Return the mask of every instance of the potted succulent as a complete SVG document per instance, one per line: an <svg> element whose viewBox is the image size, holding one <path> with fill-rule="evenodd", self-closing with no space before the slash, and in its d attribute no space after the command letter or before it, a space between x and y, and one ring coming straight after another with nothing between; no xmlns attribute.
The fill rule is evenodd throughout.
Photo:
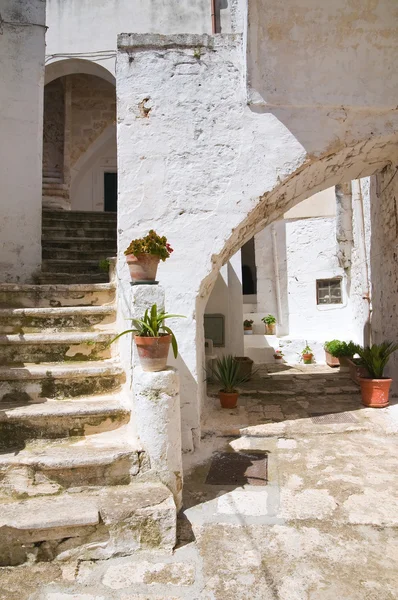
<svg viewBox="0 0 398 600"><path fill-rule="evenodd" d="M154 282L156 278L157 268L160 260L165 261L173 251L165 236L158 236L154 230L150 230L148 234L144 237L133 240L125 251L126 259L130 273L131 278L134 283L147 283Z"/></svg>
<svg viewBox="0 0 398 600"><path fill-rule="evenodd" d="M252 326L254 321L252 320L244 320L243 326L244 328L244 335L251 335L253 332Z"/></svg>
<svg viewBox="0 0 398 600"><path fill-rule="evenodd" d="M304 364L311 364L313 359L313 352L312 350L306 342L306 345L304 349L302 350L301 354Z"/></svg>
<svg viewBox="0 0 398 600"><path fill-rule="evenodd" d="M262 322L264 322L265 326L265 334L268 335L275 335L276 323L276 319L273 315L269 314L268 315L262 318Z"/></svg>
<svg viewBox="0 0 398 600"><path fill-rule="evenodd" d="M252 375L252 369L254 361L248 357L241 357L235 356L234 359L239 365L240 369L240 374L246 377L247 375L249 381Z"/></svg>
<svg viewBox="0 0 398 600"><path fill-rule="evenodd" d="M216 359L215 364L207 369L208 375L211 378L212 382L218 383L221 387L219 391L219 395L221 407L229 409L236 408L239 394L238 390L236 388L243 383L247 382L251 378L248 375L242 374L240 365L233 355L226 355Z"/></svg>
<svg viewBox="0 0 398 600"><path fill-rule="evenodd" d="M370 376L366 378L362 377L359 379L361 390L362 402L364 406L378 408L386 407L389 403L389 392L392 381L392 379L384 377L384 370L392 354L398 349L398 345L390 342L383 342L383 343L365 347L358 347L357 350L363 364L367 369Z"/></svg>
<svg viewBox="0 0 398 600"><path fill-rule="evenodd" d="M326 358L326 363L331 367L335 367L340 366L340 371L348 371L349 369L348 359L353 357L357 350L357 345L352 341L348 342L336 340L331 340L333 341L325 342L324 347Z"/></svg>
<svg viewBox="0 0 398 600"><path fill-rule="evenodd" d="M273 355L276 362L282 362L283 357L284 355L281 349L276 349L274 355Z"/></svg>
<svg viewBox="0 0 398 600"><path fill-rule="evenodd" d="M178 348L177 341L174 334L171 329L163 323L167 319L179 317L184 318L183 315L167 314L162 311L158 311L156 303L151 308L146 310L142 319L132 319L134 329L125 330L113 339L112 343L122 336L129 333L133 333L141 365L144 371L153 372L165 369L169 350L171 343L175 359L178 353Z"/></svg>

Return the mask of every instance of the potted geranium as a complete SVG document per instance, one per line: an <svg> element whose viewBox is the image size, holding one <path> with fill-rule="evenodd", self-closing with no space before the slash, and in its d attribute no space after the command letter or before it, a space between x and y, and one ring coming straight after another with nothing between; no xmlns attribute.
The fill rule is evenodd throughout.
<svg viewBox="0 0 398 600"><path fill-rule="evenodd" d="M209 367L207 371L208 375L212 382L218 383L221 387L219 394L220 403L222 408L232 409L236 407L238 399L239 393L236 388L250 379L250 375L242 374L241 366L233 355L226 355L216 359L215 364Z"/></svg>
<svg viewBox="0 0 398 600"><path fill-rule="evenodd" d="M156 303L151 308L146 310L142 319L132 319L134 329L125 330L113 339L112 342L116 341L119 337L129 333L133 333L141 365L144 371L154 372L163 370L166 366L169 349L171 343L175 359L178 354L178 348L177 341L174 334L171 329L163 323L167 319L179 317L184 318L183 315L167 314L162 311L158 311Z"/></svg>
<svg viewBox="0 0 398 600"><path fill-rule="evenodd" d="M165 236L159 236L154 230L150 230L148 234L144 237L133 240L125 251L126 259L129 269L132 281L136 283L146 283L155 281L156 277L157 269L160 260L165 261L173 251Z"/></svg>
<svg viewBox="0 0 398 600"><path fill-rule="evenodd" d="M302 350L301 354L304 364L311 364L313 359L313 352L311 348L310 348L308 344L306 344L305 348Z"/></svg>
<svg viewBox="0 0 398 600"><path fill-rule="evenodd" d="M244 335L251 335L253 332L252 326L254 321L252 320L244 320L243 324L244 330Z"/></svg>
<svg viewBox="0 0 398 600"><path fill-rule="evenodd" d="M268 335L275 335L276 323L276 319L273 315L269 314L268 315L262 318L262 322L264 322L265 326L265 334Z"/></svg>
<svg viewBox="0 0 398 600"><path fill-rule="evenodd" d="M362 402L366 407L383 408L389 404L389 392L392 381L392 379L384 377L384 370L392 354L398 349L398 345L390 342L383 342L383 343L365 347L358 347L357 351L364 365L368 371L369 377L360 377L359 381L361 389Z"/></svg>
<svg viewBox="0 0 398 600"><path fill-rule="evenodd" d="M282 362L283 357L284 355L282 351L283 350L278 349L276 350L275 351L273 356L277 363L278 362Z"/></svg>

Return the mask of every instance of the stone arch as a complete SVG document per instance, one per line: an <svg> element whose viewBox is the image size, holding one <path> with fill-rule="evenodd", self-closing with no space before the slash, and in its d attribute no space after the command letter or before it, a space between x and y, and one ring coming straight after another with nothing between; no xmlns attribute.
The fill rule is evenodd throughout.
<svg viewBox="0 0 398 600"><path fill-rule="evenodd" d="M114 85L116 84L114 75L104 67L88 60L73 58L71 59L65 59L52 62L46 65L45 72L45 85L56 79L67 75L78 74L80 73L97 76L105 80Z"/></svg>

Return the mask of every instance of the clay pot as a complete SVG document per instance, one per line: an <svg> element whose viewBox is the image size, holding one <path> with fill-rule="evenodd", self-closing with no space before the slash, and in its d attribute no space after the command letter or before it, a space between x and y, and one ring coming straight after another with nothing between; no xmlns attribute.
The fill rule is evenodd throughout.
<svg viewBox="0 0 398 600"><path fill-rule="evenodd" d="M302 355L304 364L310 364L312 363L313 355L312 353L307 353Z"/></svg>
<svg viewBox="0 0 398 600"><path fill-rule="evenodd" d="M146 337L134 336L141 365L144 371L153 372L164 370L167 364L168 354L171 342L171 335L167 334L159 337Z"/></svg>
<svg viewBox="0 0 398 600"><path fill-rule="evenodd" d="M268 335L275 335L276 329L276 324L274 323L272 324L265 324L265 334Z"/></svg>
<svg viewBox="0 0 398 600"><path fill-rule="evenodd" d="M219 392L219 396L222 409L223 408L228 409L232 409L236 408L239 394L237 393L239 392L233 392L229 393L221 390Z"/></svg>
<svg viewBox="0 0 398 600"><path fill-rule="evenodd" d="M369 378L369 374L368 370L363 365L357 364L356 359L350 358L345 358L348 364L349 373L351 378L353 382L359 385L360 383L360 378Z"/></svg>
<svg viewBox="0 0 398 600"><path fill-rule="evenodd" d="M137 256L131 254L127 254L126 258L131 278L133 282L151 282L155 281L158 266L160 259L158 256L149 254L141 254Z"/></svg>
<svg viewBox="0 0 398 600"><path fill-rule="evenodd" d="M279 354L275 354L273 355L275 360L281 362L282 362L283 356Z"/></svg>
<svg viewBox="0 0 398 600"><path fill-rule="evenodd" d="M365 406L375 408L381 408L386 407L389 403L389 392L392 380L387 378L383 379L378 379L360 378L359 381L361 389L362 403Z"/></svg>
<svg viewBox="0 0 398 600"><path fill-rule="evenodd" d="M244 335L251 335L253 334L253 330L251 326L250 328L248 327L244 327Z"/></svg>
<svg viewBox="0 0 398 600"><path fill-rule="evenodd" d="M326 362L328 366L332 367L336 367L340 366L340 362L339 358L335 357L329 352L326 350L325 349Z"/></svg>
<svg viewBox="0 0 398 600"><path fill-rule="evenodd" d="M241 376L250 378L252 374L252 372L253 360L248 357L235 357L235 361L239 363L240 369L239 368L240 374Z"/></svg>

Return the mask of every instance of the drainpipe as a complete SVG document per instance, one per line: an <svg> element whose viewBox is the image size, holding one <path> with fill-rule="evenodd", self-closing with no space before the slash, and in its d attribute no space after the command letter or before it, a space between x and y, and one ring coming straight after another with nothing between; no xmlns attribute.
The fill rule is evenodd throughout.
<svg viewBox="0 0 398 600"><path fill-rule="evenodd" d="M364 331L364 344L366 345L370 344L370 316L371 312L370 303L371 303L369 278L366 249L363 201L360 180L352 180L352 195L353 209L355 216L355 220L357 224L358 240L358 250L361 272L362 299L366 301L367 315Z"/></svg>
<svg viewBox="0 0 398 600"><path fill-rule="evenodd" d="M277 241L277 237L275 227L274 225L271 225L272 243L272 249L274 269L275 287L275 292L277 311L277 317L279 328L282 329L283 322L282 319L282 313L281 294L280 281L279 266L278 262Z"/></svg>
<svg viewBox="0 0 398 600"><path fill-rule="evenodd" d="M216 0L211 0L211 12L212 30L212 34L218 33L217 32L216 19Z"/></svg>

